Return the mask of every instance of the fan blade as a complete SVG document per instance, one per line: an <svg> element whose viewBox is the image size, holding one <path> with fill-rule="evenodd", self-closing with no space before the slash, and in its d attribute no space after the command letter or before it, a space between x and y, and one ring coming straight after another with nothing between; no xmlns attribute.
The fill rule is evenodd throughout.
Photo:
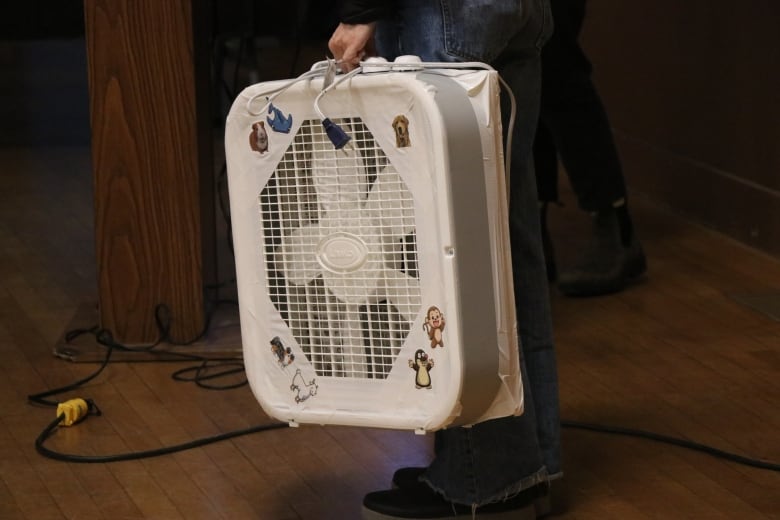
<svg viewBox="0 0 780 520"><path fill-rule="evenodd" d="M350 208L358 206L364 202L367 196L368 188L368 181L362 157L356 149L346 148L335 150L330 142L316 139L312 144L312 152L311 169L313 182L317 195L319 203L327 215L338 220L348 220L349 215L340 215L343 207Z"/></svg>
<svg viewBox="0 0 780 520"><path fill-rule="evenodd" d="M297 229L287 236L283 238L282 243L275 252L275 265L279 268L290 283L297 285L305 285L321 274L321 267L316 257L316 251L322 232L319 225L311 224Z"/></svg>
<svg viewBox="0 0 780 520"><path fill-rule="evenodd" d="M366 348L363 342L363 332L360 319L360 307L356 305L347 305L346 311L342 316L340 322L340 330L342 350L342 365L345 377L365 377L368 366L368 360L366 356Z"/></svg>
<svg viewBox="0 0 780 520"><path fill-rule="evenodd" d="M422 304L421 297L420 284L419 280L415 278L398 271L387 269L381 273L381 279L384 286L384 295L405 319L409 322L413 321L419 312Z"/></svg>
<svg viewBox="0 0 780 520"><path fill-rule="evenodd" d="M387 237L400 238L414 231L414 207L412 195L400 175L386 165L377 175L377 177L370 190L364 209L369 216L379 223L382 235Z"/></svg>
<svg viewBox="0 0 780 520"><path fill-rule="evenodd" d="M364 377L368 361L364 344L360 316L360 307L356 305L345 305L340 301L330 300L327 304L327 317L325 333L322 337L330 339L323 344L322 360L329 369L330 375L338 377Z"/></svg>
<svg viewBox="0 0 780 520"><path fill-rule="evenodd" d="M340 301L352 305L362 304L376 300L377 294L382 292L378 286L378 277L381 273L381 269L373 268L369 265L358 271L351 273L340 274L325 270L322 271L323 282L332 294Z"/></svg>

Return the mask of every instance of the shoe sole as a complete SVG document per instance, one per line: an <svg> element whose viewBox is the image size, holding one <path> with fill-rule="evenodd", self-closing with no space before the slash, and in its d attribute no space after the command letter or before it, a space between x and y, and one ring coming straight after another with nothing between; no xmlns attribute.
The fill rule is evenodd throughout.
<svg viewBox="0 0 780 520"><path fill-rule="evenodd" d="M538 497L534 500L533 505L535 516L528 516L529 519L538 519L547 517L556 514L553 510L550 492L549 490L548 493ZM389 518L386 516L382 516L378 513L364 509L364 511L368 511L374 515L380 515L371 517L372 518ZM397 484L395 480L392 480L391 485L392 490L402 487ZM496 519L501 518L491 514L486 514L482 514L492 519ZM550 486L551 490L553 486L551 481ZM419 468L421 473L424 468L423 468ZM513 514L518 511L512 511ZM388 517L392 519L397 517ZM364 518L366 518L365 513L364 514Z"/></svg>
<svg viewBox="0 0 780 520"><path fill-rule="evenodd" d="M362 520L430 520L434 518L472 518L478 520L536 520L538 516L535 502L523 508L500 512L482 513L477 511L475 515L468 513L459 514L455 513L453 515L445 517L424 517L420 516L410 517L403 517L387 515L362 507Z"/></svg>
<svg viewBox="0 0 780 520"><path fill-rule="evenodd" d="M535 513L535 518L537 519L546 517L552 515L552 505L551 500L549 494L536 498L533 504Z"/></svg>
<svg viewBox="0 0 780 520"><path fill-rule="evenodd" d="M534 503L537 519L561 515L567 512L567 501L565 489L563 488L562 479L559 477L549 481L548 492L541 496L537 497Z"/></svg>
<svg viewBox="0 0 780 520"><path fill-rule="evenodd" d="M559 282L558 287L561 293L570 297L587 297L608 295L620 292L630 286L639 282L646 276L647 268L646 260L643 259L635 265L629 266L620 279L616 279L612 284L606 284L599 287L585 287L574 284L570 285Z"/></svg>
<svg viewBox="0 0 780 520"><path fill-rule="evenodd" d="M548 494L543 496L536 498L533 505L535 516L530 518L538 519L547 517L553 515L551 496ZM394 482L392 486L396 490L398 487ZM380 515L378 513L371 511L370 512L375 515ZM499 518L491 515L490 518L494 519ZM382 516L376 516L373 518L382 518Z"/></svg>

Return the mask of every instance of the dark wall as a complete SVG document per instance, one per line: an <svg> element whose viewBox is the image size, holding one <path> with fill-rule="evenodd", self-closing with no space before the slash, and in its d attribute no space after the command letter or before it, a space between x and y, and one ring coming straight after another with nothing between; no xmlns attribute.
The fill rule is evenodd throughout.
<svg viewBox="0 0 780 520"><path fill-rule="evenodd" d="M90 139L84 6L83 0L15 0L7 2L0 17L0 146L89 145ZM261 68L262 77L254 76L254 81L287 77L292 74L290 62L296 62L295 74L307 70L312 58L306 53L296 52L296 43L324 40L335 25L333 0L293 0L286 2L251 0L207 0L204 15L209 28L206 37L221 43L225 39L252 35L272 42L262 49L256 49L260 55L253 61L244 56L243 65ZM228 62L223 73L232 80L233 73ZM228 61L237 59L227 50L223 58ZM325 44L321 53L317 53L316 59L323 59Z"/></svg>
<svg viewBox="0 0 780 520"><path fill-rule="evenodd" d="M0 147L15 146L44 146L73 145L83 146L89 144L89 104L86 63L87 59L83 37L69 39L27 39L0 41Z"/></svg>
<svg viewBox="0 0 780 520"><path fill-rule="evenodd" d="M84 21L83 0L8 0L4 3L0 23L0 40L70 38L83 35L84 31Z"/></svg>
<svg viewBox="0 0 780 520"><path fill-rule="evenodd" d="M83 43L84 27L83 0L16 0L5 2L0 20L0 146L57 145L86 145L89 141L88 103L85 48Z"/></svg>
<svg viewBox="0 0 780 520"><path fill-rule="evenodd" d="M780 257L780 69L780 39L775 35L780 13L779 0L745 0L739 3L723 0L656 0L652 2L628 2L624 0L591 0L582 40L594 65L594 77L609 112L631 192L642 194L744 242ZM0 145L19 145L30 141L80 143L88 140L85 58L82 40L77 39L83 32L83 8L81 0L31 0L9 4L0 22ZM280 36L290 34L289 11L308 10L306 22L299 25L303 37L323 37L316 28L333 25L326 15L332 2L307 1L287 4L250 2L254 29ZM61 39L45 47L40 40Z"/></svg>
<svg viewBox="0 0 780 520"><path fill-rule="evenodd" d="M623 0L590 0L582 41L594 65L594 76L610 114L631 190L645 195L750 245L780 257L780 47L776 26L780 17L780 3L775 0L746 0L739 2L720 0L656 0L652 2L627 2Z"/></svg>

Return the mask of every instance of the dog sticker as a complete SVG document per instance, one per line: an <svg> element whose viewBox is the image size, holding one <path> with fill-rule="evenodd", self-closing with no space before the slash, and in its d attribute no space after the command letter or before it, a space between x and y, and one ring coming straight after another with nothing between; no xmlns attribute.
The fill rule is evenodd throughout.
<svg viewBox="0 0 780 520"><path fill-rule="evenodd" d="M399 148L407 147L411 146L411 141L409 133L409 122L407 117L403 115L399 115L394 118L392 125L395 133L396 141L396 146Z"/></svg>

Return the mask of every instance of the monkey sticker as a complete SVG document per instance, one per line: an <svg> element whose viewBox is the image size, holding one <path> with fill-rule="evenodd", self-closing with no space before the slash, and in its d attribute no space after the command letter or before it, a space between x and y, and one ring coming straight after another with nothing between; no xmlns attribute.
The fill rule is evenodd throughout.
<svg viewBox="0 0 780 520"><path fill-rule="evenodd" d="M443 338L443 332L445 325L445 320L443 315L437 306L431 306L426 313L425 321L423 325L423 330L426 331L430 340L431 349L439 346L443 348L444 347Z"/></svg>
<svg viewBox="0 0 780 520"><path fill-rule="evenodd" d="M422 349L418 349L415 353L414 359L408 359L409 367L415 370L415 385L417 389L431 389L431 382L430 371L434 366L434 360L427 355Z"/></svg>
<svg viewBox="0 0 780 520"><path fill-rule="evenodd" d="M396 146L399 148L411 146L411 142L408 129L409 123L408 119L403 115L399 115L394 118L392 125L395 133L396 141Z"/></svg>
<svg viewBox="0 0 780 520"><path fill-rule="evenodd" d="M251 150L258 152L262 155L268 151L268 137L265 128L265 123L262 121L257 121L252 126L252 130L249 136L249 142Z"/></svg>

